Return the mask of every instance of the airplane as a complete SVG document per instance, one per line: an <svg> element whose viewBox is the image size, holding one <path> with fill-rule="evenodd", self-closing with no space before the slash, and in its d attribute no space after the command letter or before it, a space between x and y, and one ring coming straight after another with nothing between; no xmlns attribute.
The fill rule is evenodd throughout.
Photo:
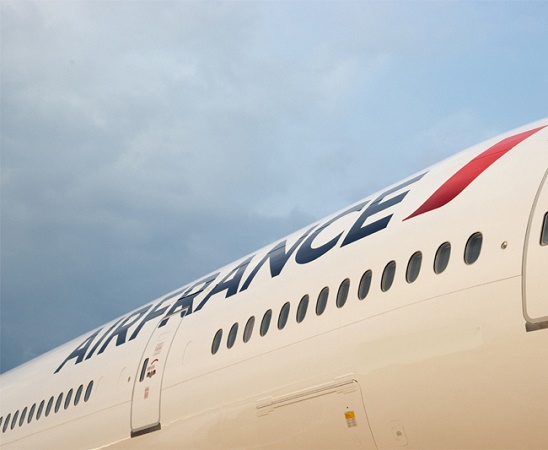
<svg viewBox="0 0 548 450"><path fill-rule="evenodd" d="M294 448L548 448L548 118L485 141L409 177L295 233L130 312L1 376L0 436L2 449Z"/></svg>

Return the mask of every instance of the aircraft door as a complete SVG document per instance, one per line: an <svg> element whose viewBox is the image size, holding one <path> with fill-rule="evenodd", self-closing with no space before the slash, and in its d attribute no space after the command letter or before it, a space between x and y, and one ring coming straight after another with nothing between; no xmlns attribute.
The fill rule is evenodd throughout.
<svg viewBox="0 0 548 450"><path fill-rule="evenodd" d="M523 281L524 315L527 322L528 331L548 327L548 180L548 170L545 174L537 193L529 221L524 251Z"/></svg>
<svg viewBox="0 0 548 450"><path fill-rule="evenodd" d="M142 356L135 379L133 393L131 416L131 436L133 437L160 429L160 407L162 383L169 350L178 327L182 321L178 315L170 320L160 322L150 338Z"/></svg>

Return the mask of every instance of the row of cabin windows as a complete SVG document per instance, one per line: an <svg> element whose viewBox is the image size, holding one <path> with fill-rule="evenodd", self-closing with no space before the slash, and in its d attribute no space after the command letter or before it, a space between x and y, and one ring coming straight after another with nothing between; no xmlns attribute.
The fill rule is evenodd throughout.
<svg viewBox="0 0 548 450"><path fill-rule="evenodd" d="M469 237L465 246L464 261L467 265L473 264L479 257L482 245L483 237L479 231ZM444 272L448 266L451 253L451 246L450 242L445 242L437 248L433 263L433 271L437 274ZM421 251L416 251L408 260L405 276L407 283L412 283L416 281L420 273L423 259ZM382 273L380 287L382 292L386 292L392 287L396 272L396 262L392 260L386 264ZM357 295L359 300L365 299L370 291L372 279L372 271L368 270L363 273L358 286ZM342 308L346 303L350 290L350 281L347 277L339 286L335 302L338 308ZM317 299L315 310L317 316L322 315L326 308L329 295L329 289L326 285L320 292ZM308 295L304 295L298 304L295 318L297 323L301 323L306 317L310 300ZM278 316L277 327L280 331L285 327L288 321L291 306L290 302L286 302L282 307ZM270 327L273 312L269 308L263 316L259 331L260 336L265 336ZM235 322L229 330L227 341L227 348L232 348L235 344L238 332L239 324ZM246 344L251 337L255 323L255 317L253 316L248 319L243 332L243 340ZM212 354L216 354L220 347L224 329L219 329L214 336L211 349Z"/></svg>
<svg viewBox="0 0 548 450"><path fill-rule="evenodd" d="M62 406L66 411L71 404L73 393L73 389L70 389L67 393L65 398L64 393L60 393L55 401L54 395L50 397L50 398L46 406L45 399L41 401L37 409L36 403L31 406L29 410L26 406L21 412L18 410L12 415L11 413L6 416L5 421L3 417L0 417L0 426L4 434L8 429L8 428L13 430L17 424L21 427L26 421L29 425L34 418L35 410L36 414L35 420L39 420L44 412L44 417L47 417L51 413L53 408L54 413L58 413ZM73 405L77 406L81 399L84 387L83 385L80 385L76 391L74 398ZM91 395L93 387L93 381L90 381L85 391L83 401L87 402Z"/></svg>

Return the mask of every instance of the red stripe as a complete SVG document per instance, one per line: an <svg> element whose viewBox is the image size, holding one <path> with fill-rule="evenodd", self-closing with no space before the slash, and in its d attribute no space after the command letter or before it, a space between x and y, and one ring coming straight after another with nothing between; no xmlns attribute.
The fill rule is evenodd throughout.
<svg viewBox="0 0 548 450"><path fill-rule="evenodd" d="M483 152L479 155L470 161L450 178L436 191L413 213L403 220L412 218L443 206L451 201L457 196L485 170L501 157L517 145L546 126L542 126L531 130L520 133L504 139Z"/></svg>

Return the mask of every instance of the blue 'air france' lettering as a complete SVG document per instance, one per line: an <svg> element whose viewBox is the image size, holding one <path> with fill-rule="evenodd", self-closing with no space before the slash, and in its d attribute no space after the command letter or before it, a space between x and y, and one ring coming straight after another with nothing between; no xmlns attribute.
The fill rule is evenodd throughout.
<svg viewBox="0 0 548 450"><path fill-rule="evenodd" d="M286 239L278 242L262 258L255 262L256 253L252 255L227 271L220 279L220 271L187 286L155 303L147 305L121 318L101 335L102 328L92 333L60 364L55 373L59 372L67 362L74 360L74 364L78 364L104 352L114 340L117 347L136 338L147 323L160 318L159 327L165 326L169 320L180 319L201 310L212 297L224 294L225 299L249 288L258 272L268 263L271 279L280 275L293 255L297 264L301 265L310 263L320 258L338 245L344 247L384 229L390 224L393 214L388 214L372 222L368 219L398 204L405 198L409 189L392 196L396 192L420 180L426 172L381 193L374 201L366 200L351 207L323 223L310 227L289 247ZM343 238L346 230L342 230L326 242L320 243L322 232L333 226L343 218L362 211ZM203 299L196 305L195 299L205 293ZM133 331L127 339L128 333L134 327ZM214 287L208 291L209 286Z"/></svg>

